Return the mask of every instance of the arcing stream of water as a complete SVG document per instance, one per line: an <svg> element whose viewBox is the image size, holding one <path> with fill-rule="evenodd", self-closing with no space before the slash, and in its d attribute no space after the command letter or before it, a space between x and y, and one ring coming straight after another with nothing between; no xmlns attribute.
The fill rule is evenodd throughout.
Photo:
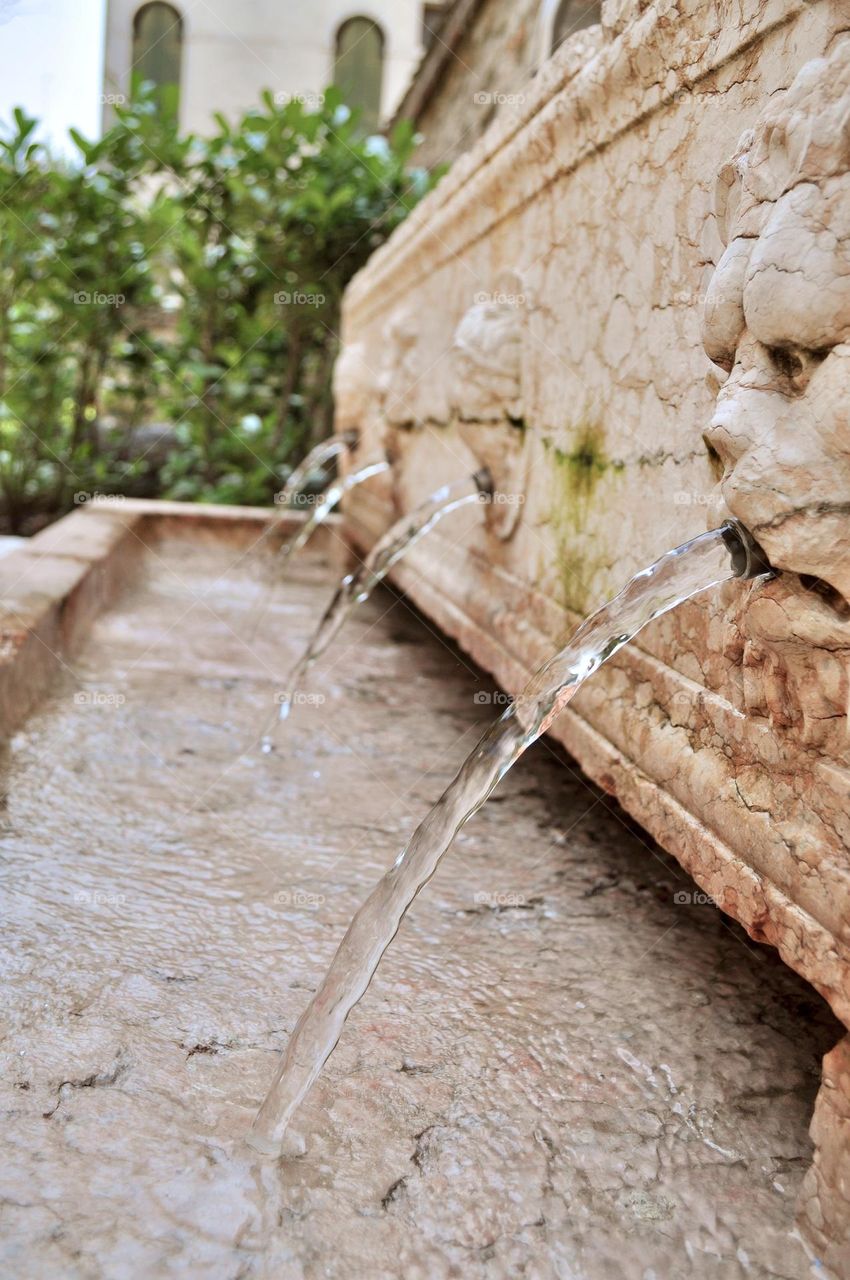
<svg viewBox="0 0 850 1280"><path fill-rule="evenodd" d="M295 1027L272 1085L247 1138L257 1150L278 1157L288 1123L335 1046L349 1012L365 992L381 958L416 895L429 880L461 827L482 805L503 776L530 745L545 732L587 678L651 621L701 591L733 578L751 578L770 571L769 566L746 530L733 521L670 551L631 579L615 598L595 612L579 627L568 644L539 669L506 712L490 727L394 863L354 917L317 992Z"/></svg>
<svg viewBox="0 0 850 1280"><path fill-rule="evenodd" d="M349 431L328 437L309 451L300 464L293 469L276 499L277 504L284 513L305 487L312 473L323 470L327 463L353 447L357 441L357 432ZM255 550L261 548L277 527L281 517L275 514L268 521L259 540L255 545Z"/></svg>
<svg viewBox="0 0 850 1280"><path fill-rule="evenodd" d="M289 715L293 700L307 672L336 636L353 608L367 600L372 591L402 557L446 515L471 503L485 501L492 496L492 482L488 471L482 470L453 484L444 485L410 513L399 519L373 546L364 562L354 571L343 578L301 658L292 670L285 690L263 736L262 749L266 754L274 749L275 730Z"/></svg>
<svg viewBox="0 0 850 1280"><path fill-rule="evenodd" d="M293 538L280 549L277 563L279 567L284 564L299 550L305 545L316 528L323 522L345 494L352 488L367 480L388 470L390 465L387 460L378 460L367 464L332 481L318 497L310 515Z"/></svg>
<svg viewBox="0 0 850 1280"><path fill-rule="evenodd" d="M357 485L389 469L386 459L369 463L356 470L331 480L316 497L311 514L290 540L281 547L277 556L271 558L263 572L266 577L266 590L245 631L245 639L253 639L270 605L275 587L285 566L293 555L305 545L318 526L322 524L345 493ZM346 441L346 435L332 437L315 448L289 478L282 495L291 497L301 489L311 471L325 461L343 451L352 441ZM279 521L273 519L267 525L262 535L254 546L254 551L261 547Z"/></svg>
<svg viewBox="0 0 850 1280"><path fill-rule="evenodd" d="M312 473L322 469L330 461L353 447L357 440L357 433L350 431L330 436L312 449L298 466L294 468L287 480L278 498L279 503L285 508L296 499L298 495L305 487Z"/></svg>

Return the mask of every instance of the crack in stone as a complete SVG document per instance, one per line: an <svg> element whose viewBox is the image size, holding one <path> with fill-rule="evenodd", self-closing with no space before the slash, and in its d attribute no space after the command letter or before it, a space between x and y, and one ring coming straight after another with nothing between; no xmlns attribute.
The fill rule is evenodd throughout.
<svg viewBox="0 0 850 1280"><path fill-rule="evenodd" d="M58 1110L69 1090L106 1087L116 1084L126 1073L129 1069L129 1065L122 1052L116 1059L111 1068L98 1072L94 1072L87 1076L79 1079L68 1079L61 1082L58 1088L56 1104L51 1110L42 1113L44 1119L51 1118Z"/></svg>
<svg viewBox="0 0 850 1280"><path fill-rule="evenodd" d="M408 1173L397 1178L390 1186L381 1199L381 1206L387 1212L403 1192L411 1175ZM410 1157L410 1161L416 1170L422 1171L424 1163L424 1145L423 1140L436 1126L430 1125L414 1135L415 1148Z"/></svg>

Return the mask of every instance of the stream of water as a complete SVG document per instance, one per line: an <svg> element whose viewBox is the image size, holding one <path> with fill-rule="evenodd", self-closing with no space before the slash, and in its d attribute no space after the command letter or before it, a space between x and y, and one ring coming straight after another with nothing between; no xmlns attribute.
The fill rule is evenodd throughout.
<svg viewBox="0 0 850 1280"><path fill-rule="evenodd" d="M244 631L244 638L249 641L254 639L274 597L274 591L280 580L283 569L293 555L305 545L317 527L321 525L347 491L361 483L389 469L386 459L369 463L356 470L331 480L321 492L315 496L313 509L309 517L274 557L263 557L261 575L266 588ZM330 438L314 449L290 477L282 494L292 496L301 489L309 473L319 462L340 453L347 446L344 435ZM279 519L273 519L268 524L252 550L256 553L277 526Z"/></svg>
<svg viewBox="0 0 850 1280"><path fill-rule="evenodd" d="M310 450L301 463L293 469L276 499L276 504L281 508L281 512L272 516L265 525L261 536L255 545L254 551L260 550L285 516L286 512L304 488L313 473L324 469L326 464L354 446L357 440L356 432L348 431L327 438Z"/></svg>
<svg viewBox="0 0 850 1280"><path fill-rule="evenodd" d="M379 963L413 900L433 875L460 828L475 814L510 767L550 725L588 678L647 624L697 593L733 578L750 578L770 570L748 533L733 521L665 553L659 560L634 576L617 596L590 616L577 630L565 647L548 660L482 738L397 858L354 917L319 988L294 1029L273 1082L247 1138L258 1151L278 1157L288 1123L336 1044L349 1012L364 994Z"/></svg>
<svg viewBox="0 0 850 1280"><path fill-rule="evenodd" d="M277 708L273 712L262 738L262 751L267 754L275 748L275 731L289 716L293 701L308 671L333 640L354 608L367 600L371 593L400 559L446 515L464 506L487 500L492 494L492 482L486 468L453 484L444 485L411 512L400 518L374 545L361 565L343 578L322 617L304 653L292 670Z"/></svg>
<svg viewBox="0 0 850 1280"><path fill-rule="evenodd" d="M336 478L317 496L311 514L293 537L280 550L275 560L279 570L296 553L305 545L315 530L327 517L349 490L367 480L388 470L391 465L385 459L366 464L358 469Z"/></svg>
<svg viewBox="0 0 850 1280"><path fill-rule="evenodd" d="M306 486L313 472L322 470L328 462L350 449L356 444L357 437L355 432L349 431L331 436L316 445L290 474L278 498L279 504L284 508L290 505Z"/></svg>

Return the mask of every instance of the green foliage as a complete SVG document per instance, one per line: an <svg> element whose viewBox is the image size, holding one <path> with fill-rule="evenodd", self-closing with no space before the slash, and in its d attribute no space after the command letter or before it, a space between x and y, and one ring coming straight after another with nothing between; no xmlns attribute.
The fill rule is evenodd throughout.
<svg viewBox="0 0 850 1280"><path fill-rule="evenodd" d="M389 138L365 138L333 89L315 111L295 99L280 105L268 94L235 125L220 117L212 137L180 136L170 113L145 88L97 143L71 133L77 152L71 163L54 163L34 137L36 122L18 110L0 145L0 511L5 529L24 530L68 508L76 492L162 492L165 496L227 502L267 502L308 446L331 429L330 371L336 352L340 300L347 282L429 187L432 178L409 167L414 134L404 125ZM133 458L131 429L154 421L174 423L176 444L157 476L147 458Z"/></svg>

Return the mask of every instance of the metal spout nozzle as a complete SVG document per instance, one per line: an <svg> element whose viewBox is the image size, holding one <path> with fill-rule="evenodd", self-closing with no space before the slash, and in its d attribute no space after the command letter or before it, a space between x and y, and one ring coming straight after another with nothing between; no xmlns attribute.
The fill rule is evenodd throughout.
<svg viewBox="0 0 850 1280"><path fill-rule="evenodd" d="M489 469L485 466L474 473L472 477L473 481L477 486L482 497L493 497L495 490L493 479Z"/></svg>
<svg viewBox="0 0 850 1280"><path fill-rule="evenodd" d="M732 566L737 577L748 580L761 576L775 576L776 572L772 567L765 552L747 528L736 519L728 519L721 527L721 532L732 559Z"/></svg>

